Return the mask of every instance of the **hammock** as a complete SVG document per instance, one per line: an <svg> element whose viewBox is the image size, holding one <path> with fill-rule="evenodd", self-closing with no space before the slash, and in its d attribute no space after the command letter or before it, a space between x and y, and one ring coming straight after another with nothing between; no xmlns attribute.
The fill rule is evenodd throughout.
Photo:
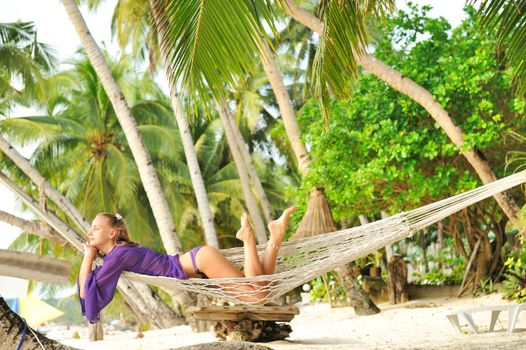
<svg viewBox="0 0 526 350"><path fill-rule="evenodd" d="M526 170L467 192L406 212L364 225L311 237L301 238L282 243L279 254L275 274L248 278L192 279L182 280L165 277L142 275L124 271L123 276L131 280L171 289L181 289L227 300L237 304L260 304L256 296L262 292L267 294L266 301L270 301L284 294L290 290L340 266L376 251L390 244L411 236L417 232L473 204L525 182L526 182ZM12 190L55 229L77 247L78 242L73 242L56 222L44 211L13 188L0 176L0 181ZM220 250L237 267L243 266L243 247ZM266 245L257 245L259 255L263 253ZM254 301L240 301L241 297L254 299Z"/></svg>

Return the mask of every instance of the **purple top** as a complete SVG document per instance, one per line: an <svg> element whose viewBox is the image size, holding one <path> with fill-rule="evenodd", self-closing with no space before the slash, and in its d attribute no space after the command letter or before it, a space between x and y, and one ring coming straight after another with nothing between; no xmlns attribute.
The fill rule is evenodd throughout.
<svg viewBox="0 0 526 350"><path fill-rule="evenodd" d="M84 299L80 298L80 291L79 297L82 313L87 318L90 323L96 323L99 319L99 312L113 299L118 280L123 271L128 271L148 275L170 277L181 279L188 279L181 266L179 260L178 255L168 255L158 253L148 248L138 245L131 246L115 246L103 259L103 265L95 268L87 277L84 288Z"/></svg>

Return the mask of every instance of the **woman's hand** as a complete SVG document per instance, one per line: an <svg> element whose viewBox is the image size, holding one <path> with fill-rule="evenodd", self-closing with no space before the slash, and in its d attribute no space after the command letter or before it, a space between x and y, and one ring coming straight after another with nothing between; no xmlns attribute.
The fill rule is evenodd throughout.
<svg viewBox="0 0 526 350"><path fill-rule="evenodd" d="M89 243L83 243L84 256L85 258L89 258L93 260L96 258L97 254L97 248L94 247L89 245Z"/></svg>

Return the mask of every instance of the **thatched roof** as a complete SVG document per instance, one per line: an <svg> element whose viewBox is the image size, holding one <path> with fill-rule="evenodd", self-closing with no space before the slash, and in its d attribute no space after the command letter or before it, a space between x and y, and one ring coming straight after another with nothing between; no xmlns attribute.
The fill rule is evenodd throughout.
<svg viewBox="0 0 526 350"><path fill-rule="evenodd" d="M0 275L5 276L45 282L62 284L67 282L70 268L72 262L37 255L32 253L18 252L0 249Z"/></svg>
<svg viewBox="0 0 526 350"><path fill-rule="evenodd" d="M297 230L293 237L293 238L308 237L324 233L336 231L336 226L326 197L322 188L313 188L311 194L306 213L301 221Z"/></svg>

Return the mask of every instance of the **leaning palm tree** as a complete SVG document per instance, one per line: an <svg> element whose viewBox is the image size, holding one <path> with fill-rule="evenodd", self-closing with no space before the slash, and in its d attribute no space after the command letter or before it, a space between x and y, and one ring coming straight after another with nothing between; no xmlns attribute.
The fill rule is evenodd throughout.
<svg viewBox="0 0 526 350"><path fill-rule="evenodd" d="M154 70L158 60L162 63L166 62L167 50L158 50L158 38L164 35L165 31L164 19L159 14L161 6L167 6L167 3L150 2L148 7L142 2L134 0L123 0L118 2L114 15L113 28L122 47L126 47L131 41L132 45L132 52L136 55L144 56L147 51L151 69ZM250 172L267 218L271 218L268 202L259 181L255 176L255 172L249 156L247 156L244 145L240 145L240 138L235 129L226 134L231 136L230 144L233 153L240 152L242 156L236 158L242 183L248 209L251 216L254 221L255 227L259 240L264 242L266 238L264 227L255 199L250 189L250 185L244 182L249 178L244 174L246 167ZM208 202L200 174L200 170L195 161L195 152L191 147L191 138L185 142L185 151L189 166L193 168L191 172L199 208L206 233L208 231L206 225L208 215L205 209L209 208ZM184 131L189 127L177 92L178 88L174 80L172 72L163 64L165 74L170 87L172 102L184 142L190 133ZM225 128L233 127L232 123L224 123ZM200 41L199 34L196 39ZM214 242L207 240L209 244ZM148 23L147 18L151 19Z"/></svg>
<svg viewBox="0 0 526 350"><path fill-rule="evenodd" d="M472 166L484 184L494 182L497 178L488 161L481 151L472 147L468 149L465 145L465 134L445 109L440 104L429 91L382 62L361 50L357 54L358 61L366 70L385 82L395 89L406 95L425 108L441 127L450 139L461 151L464 156ZM282 0L287 14L323 37L330 36L335 31L331 27L332 23L342 30L346 30L345 27L338 26L339 20L337 15L335 21L331 21L331 11L324 16L326 23L313 15L301 9L291 0ZM494 196L495 200L512 223L519 225L518 214L519 209L514 199L506 193L501 193ZM333 91L340 94L348 94L348 87L340 84L341 72L330 69L324 74ZM350 69L354 67L354 59L347 62L342 58L341 64ZM345 41L338 44L345 46ZM322 75L316 78L321 79ZM346 57L340 55L337 57Z"/></svg>
<svg viewBox="0 0 526 350"><path fill-rule="evenodd" d="M88 217L94 217L99 211L118 212L127 216L131 231L141 235L132 238L150 246L159 241L154 239L155 221L149 207L143 204L148 201L140 180L139 173L126 139L108 99L93 68L85 56L81 55L77 61L71 61L73 68L50 77L50 95L47 100L46 109L47 115L34 117L23 117L6 119L1 122L4 133L19 144L37 144L31 160L40 173L55 186L63 190L66 195L81 212ZM139 128L154 162L160 159L172 162L180 161L177 153L169 152L173 147L177 148L180 142L173 134L177 129L171 118L167 119L167 109L163 101L145 99L133 101L132 111L140 120ZM155 85L146 77L139 80L130 75L131 69L121 62L112 66L116 79L126 83L128 91L134 89L142 89L142 96L147 97L149 86L155 89ZM181 199L177 196L170 196L174 210Z"/></svg>
<svg viewBox="0 0 526 350"><path fill-rule="evenodd" d="M130 211L132 226L136 227L135 232L154 232L155 228L151 226L151 213L145 212L144 202L146 198L137 175L137 171L121 129L117 127L115 116L92 68L86 60L81 61L70 71L60 73L50 79L50 90L46 106L48 116L6 119L1 122L2 133L21 144L30 143L38 145L31 162L42 171L50 181L68 195L68 199L58 191L24 158L4 139L0 138L0 149L15 163L18 168L5 164L12 173L19 168L53 200L53 207L64 211L82 231L88 231L90 224L71 201L92 217L103 206L108 210L115 211L115 203L120 204L124 212ZM146 285L136 284L130 285L121 280L119 290L124 293L130 305L145 319L160 327L174 325L178 318ZM134 107L141 116L143 132L147 134L152 148L159 157L169 155L174 142L164 135L158 135L164 131L157 127L163 109L151 102L138 101ZM138 197L130 196L129 188L137 188ZM146 80L136 82L143 89L150 84ZM148 235L141 235L138 240L148 242ZM112 197L121 194L126 200ZM55 254L62 249L52 249ZM151 120L157 121L152 127ZM121 183L126 186L118 188Z"/></svg>
<svg viewBox="0 0 526 350"><path fill-rule="evenodd" d="M169 254L175 254L181 252L181 244L176 233L173 219L166 199L163 193L161 185L150 157L133 116L123 94L112 73L100 49L91 35L75 0L64 0L63 4L65 9L96 72L112 104L131 150L152 209L157 223L164 247Z"/></svg>

